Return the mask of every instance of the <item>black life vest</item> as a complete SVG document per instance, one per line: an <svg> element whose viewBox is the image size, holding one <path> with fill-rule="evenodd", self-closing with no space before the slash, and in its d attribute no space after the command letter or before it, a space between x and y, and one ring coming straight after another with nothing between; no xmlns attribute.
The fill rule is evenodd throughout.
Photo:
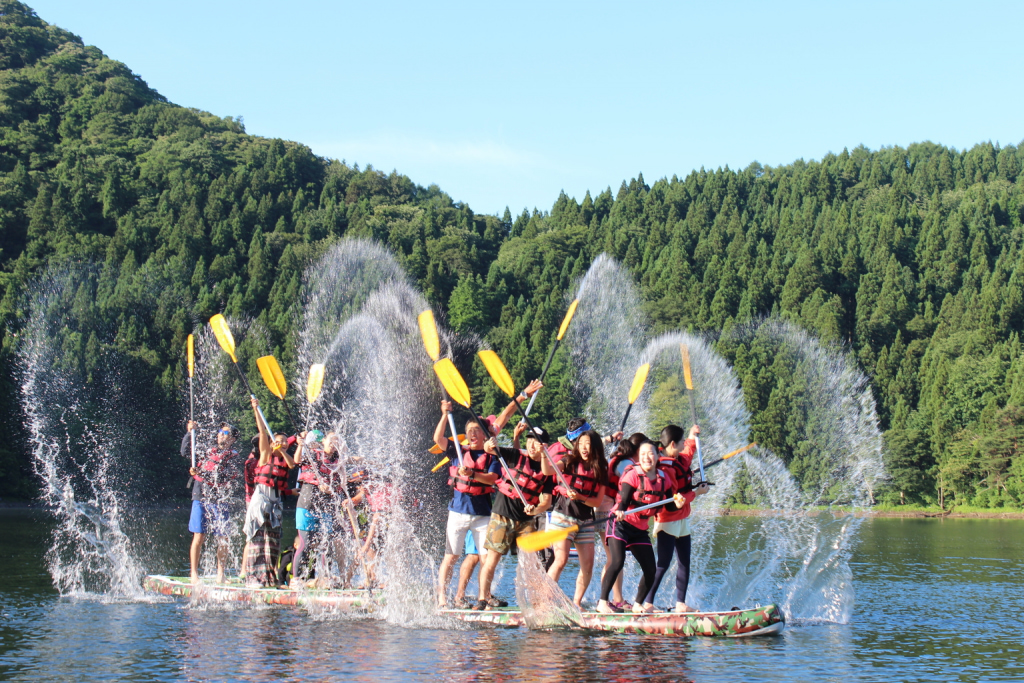
<svg viewBox="0 0 1024 683"><path fill-rule="evenodd" d="M263 484L281 493L288 489L287 483L289 472L286 462L283 457L275 453L268 464L256 467L254 481L256 485Z"/></svg>
<svg viewBox="0 0 1024 683"><path fill-rule="evenodd" d="M634 514L641 518L648 518L657 514L660 508L655 508L636 513L629 512L635 507L640 507L673 497L673 487L669 479L661 470L657 470L657 479L652 483L639 464L630 469L638 470L639 487L633 491L633 503L625 513Z"/></svg>
<svg viewBox="0 0 1024 683"><path fill-rule="evenodd" d="M216 488L230 485L238 476L237 472L230 471L227 467L231 460L238 456L238 452L233 450L220 450L212 447L197 465L198 474L194 475L194 479L204 485Z"/></svg>
<svg viewBox="0 0 1024 683"><path fill-rule="evenodd" d="M568 485L570 487L582 496L588 498L592 498L602 490L603 483L598 481L593 470L585 468L583 461L577 463L574 471L563 473L563 477ZM559 483L555 489L555 493L563 497L568 497L568 491Z"/></svg>
<svg viewBox="0 0 1024 683"><path fill-rule="evenodd" d="M471 451L467 449L463 451L463 463L470 460L473 465L463 465L473 470L468 477L463 477L458 473L459 465L453 465L449 467L449 475L448 485L454 487L456 491L470 495L482 495L489 494L495 491L495 487L478 482L472 478L477 474L487 474L491 461L491 456L484 451ZM473 453L478 453L474 458Z"/></svg>
<svg viewBox="0 0 1024 683"><path fill-rule="evenodd" d="M517 462L507 472L515 481L521 491L527 505L536 505L538 501L548 477L541 472L539 463L535 464L524 451L520 451ZM502 476L497 485L497 490L513 500L520 500L514 488L509 482L508 476Z"/></svg>

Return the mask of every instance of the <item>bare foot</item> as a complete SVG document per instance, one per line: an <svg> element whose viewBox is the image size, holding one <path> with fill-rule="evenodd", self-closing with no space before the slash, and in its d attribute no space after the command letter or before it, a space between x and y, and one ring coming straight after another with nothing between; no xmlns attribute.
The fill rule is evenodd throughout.
<svg viewBox="0 0 1024 683"><path fill-rule="evenodd" d="M690 607L685 603L677 602L675 607L674 612L679 613L689 613L697 611Z"/></svg>
<svg viewBox="0 0 1024 683"><path fill-rule="evenodd" d="M613 614L621 612L621 610L617 610L611 606L608 602L604 600L600 600L597 605L595 611L599 613L606 614Z"/></svg>
<svg viewBox="0 0 1024 683"><path fill-rule="evenodd" d="M193 572L191 575L191 583L194 584L198 584L199 582L199 577L197 573Z"/></svg>
<svg viewBox="0 0 1024 683"><path fill-rule="evenodd" d="M632 612L636 614L650 614L653 610L653 605L651 605L649 609L646 605L642 605L639 603L633 603Z"/></svg>

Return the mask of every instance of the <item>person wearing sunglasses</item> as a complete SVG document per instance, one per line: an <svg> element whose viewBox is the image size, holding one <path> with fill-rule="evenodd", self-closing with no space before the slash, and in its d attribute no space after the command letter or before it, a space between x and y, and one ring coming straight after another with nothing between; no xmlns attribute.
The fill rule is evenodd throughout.
<svg viewBox="0 0 1024 683"><path fill-rule="evenodd" d="M192 490L192 504L188 530L194 534L190 550L191 579L194 584L199 581L199 562L205 537L212 533L216 537L217 583L223 583L228 553L228 547L230 500L238 497L241 481L242 459L233 447L238 435L238 429L226 422L221 422L216 433L216 444L204 452L196 452L196 467L190 467L190 483ZM181 443L181 456L191 457L191 435L198 425L194 422L188 421L188 430Z"/></svg>

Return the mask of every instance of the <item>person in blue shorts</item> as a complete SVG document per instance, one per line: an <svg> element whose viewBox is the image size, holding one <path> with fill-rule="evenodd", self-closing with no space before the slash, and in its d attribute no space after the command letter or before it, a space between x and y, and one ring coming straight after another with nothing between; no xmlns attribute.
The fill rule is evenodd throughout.
<svg viewBox="0 0 1024 683"><path fill-rule="evenodd" d="M192 502L189 529L193 536L190 552L191 579L194 584L199 580L199 562L205 536L212 533L217 539L217 583L223 583L228 551L227 538L228 534L229 502L232 498L237 498L242 488L243 459L233 447L238 435L238 429L226 422L220 422L216 436L216 445L205 452L196 454L196 466L190 468L192 491ZM191 457L191 433L197 426L195 422L188 421L188 430L181 443L181 456Z"/></svg>

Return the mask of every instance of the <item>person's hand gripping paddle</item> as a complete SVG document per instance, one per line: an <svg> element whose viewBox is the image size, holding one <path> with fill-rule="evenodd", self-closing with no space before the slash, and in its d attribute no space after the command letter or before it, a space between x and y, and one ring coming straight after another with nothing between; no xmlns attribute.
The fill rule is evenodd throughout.
<svg viewBox="0 0 1024 683"><path fill-rule="evenodd" d="M419 314L418 321L422 340L429 357L436 364L440 358L440 342L435 320L432 311L428 309ZM449 411L447 416L459 463L463 463L462 452L460 442L460 435L458 435L453 414ZM449 462L447 455L430 471L435 472ZM447 391L442 380L442 392ZM433 446L430 452L434 452Z"/></svg>
<svg viewBox="0 0 1024 683"><path fill-rule="evenodd" d="M230 356L247 392L249 393L251 398L256 398L250 386L244 373L239 365L235 352L235 343L231 332L226 320L223 315L217 314L210 319L209 323L220 346ZM274 433L261 409L257 406L257 411L264 424L268 434Z"/></svg>

